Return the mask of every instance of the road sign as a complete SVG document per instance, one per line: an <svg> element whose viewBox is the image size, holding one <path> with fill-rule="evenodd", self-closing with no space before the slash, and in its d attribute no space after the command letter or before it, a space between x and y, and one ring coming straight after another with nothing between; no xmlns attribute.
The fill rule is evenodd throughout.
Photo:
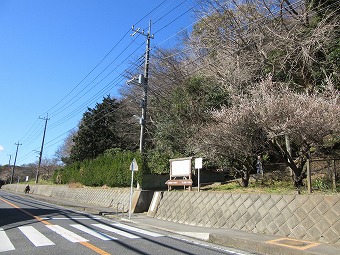
<svg viewBox="0 0 340 255"><path fill-rule="evenodd" d="M195 169L202 169L202 158L196 158L195 161Z"/></svg>
<svg viewBox="0 0 340 255"><path fill-rule="evenodd" d="M138 171L138 165L136 159L134 158L130 165L130 170L133 171Z"/></svg>
<svg viewBox="0 0 340 255"><path fill-rule="evenodd" d="M195 161L195 169L199 170L198 171L198 193L200 190L200 170L202 167L202 158L196 158Z"/></svg>

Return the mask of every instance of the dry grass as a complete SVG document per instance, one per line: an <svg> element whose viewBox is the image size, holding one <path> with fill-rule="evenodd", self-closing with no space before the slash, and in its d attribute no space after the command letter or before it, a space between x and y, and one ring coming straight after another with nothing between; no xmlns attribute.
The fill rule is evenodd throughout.
<svg viewBox="0 0 340 255"><path fill-rule="evenodd" d="M259 181L251 180L248 187L241 187L240 183L236 181L224 184L216 185L206 186L202 189L209 191L213 191L231 193L245 193L268 194L283 194L287 195L298 194L298 192L291 181L265 181L257 180ZM312 193L314 194L333 195L337 194L338 196L340 191L339 189L337 193L329 189L318 189L315 187ZM300 190L300 194L308 194L307 188L305 184Z"/></svg>
<svg viewBox="0 0 340 255"><path fill-rule="evenodd" d="M84 185L78 182L73 182L75 183L70 183L68 184L69 188L83 188L84 186Z"/></svg>

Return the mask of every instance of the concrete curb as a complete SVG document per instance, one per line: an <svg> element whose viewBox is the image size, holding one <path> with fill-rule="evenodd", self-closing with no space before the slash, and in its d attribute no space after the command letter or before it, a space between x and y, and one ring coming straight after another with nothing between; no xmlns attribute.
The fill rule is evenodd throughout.
<svg viewBox="0 0 340 255"><path fill-rule="evenodd" d="M340 247L319 243L315 243L301 240L286 238L282 238L260 234L251 233L239 230L227 229L219 229L202 227L188 226L188 225L164 221L143 215L133 215L131 219L126 219L122 218L121 220L143 226L154 228L175 234L189 237L195 239L209 242L252 253L271 255L340 255Z"/></svg>
<svg viewBox="0 0 340 255"><path fill-rule="evenodd" d="M339 255L340 250L329 247L328 248L321 244L315 247L304 250L299 249L303 247L294 247L296 248L291 247L272 244L267 242L273 239L266 237L261 237L261 239L257 240L253 238L247 238L243 236L231 236L215 234L210 234L209 239L210 242L219 244L239 249L245 250L251 252L256 252L261 254L280 255ZM269 239L266 242L265 239Z"/></svg>

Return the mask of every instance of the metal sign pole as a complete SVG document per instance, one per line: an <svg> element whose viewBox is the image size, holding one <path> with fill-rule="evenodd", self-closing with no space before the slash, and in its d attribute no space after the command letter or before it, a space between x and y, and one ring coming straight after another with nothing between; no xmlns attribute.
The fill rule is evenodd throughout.
<svg viewBox="0 0 340 255"><path fill-rule="evenodd" d="M200 192L200 168L198 168L198 192Z"/></svg>
<svg viewBox="0 0 340 255"><path fill-rule="evenodd" d="M200 192L200 170L202 167L202 158L196 158L195 161L195 167L198 171L198 192Z"/></svg>
<svg viewBox="0 0 340 255"><path fill-rule="evenodd" d="M129 209L129 219L131 219L132 202L133 186L134 170L132 170L131 184L130 193Z"/></svg>
<svg viewBox="0 0 340 255"><path fill-rule="evenodd" d="M136 159L134 158L130 165L130 170L132 171L131 182L130 194L129 209L129 219L131 219L132 203L133 187L134 171L138 171L138 167Z"/></svg>

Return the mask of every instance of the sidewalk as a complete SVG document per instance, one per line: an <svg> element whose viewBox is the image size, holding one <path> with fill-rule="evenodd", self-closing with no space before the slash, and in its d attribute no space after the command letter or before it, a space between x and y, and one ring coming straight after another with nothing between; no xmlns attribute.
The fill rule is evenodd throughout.
<svg viewBox="0 0 340 255"><path fill-rule="evenodd" d="M130 219L128 219L128 213L124 213L124 218L119 219L137 224L159 229L165 231L198 239L219 244L230 247L250 252L272 255L340 255L340 246L332 245L321 243L317 243L287 238L282 238L275 236L271 236L230 229L200 227L171 222L149 217L145 214L132 214ZM101 215L112 218L119 216L122 217L122 213L116 214L116 209L112 208L101 207L94 205L78 203L43 196L30 194L29 197L42 201L44 201L59 205L79 211L94 214Z"/></svg>
<svg viewBox="0 0 340 255"><path fill-rule="evenodd" d="M275 236L271 236L260 234L250 233L243 231L228 229L222 229L193 226L171 222L149 217L144 214L133 214L130 221L138 224L145 225L182 235L215 243L222 244L222 245L260 254L277 255L340 255L340 247L332 245L322 244L287 238L282 238Z"/></svg>

